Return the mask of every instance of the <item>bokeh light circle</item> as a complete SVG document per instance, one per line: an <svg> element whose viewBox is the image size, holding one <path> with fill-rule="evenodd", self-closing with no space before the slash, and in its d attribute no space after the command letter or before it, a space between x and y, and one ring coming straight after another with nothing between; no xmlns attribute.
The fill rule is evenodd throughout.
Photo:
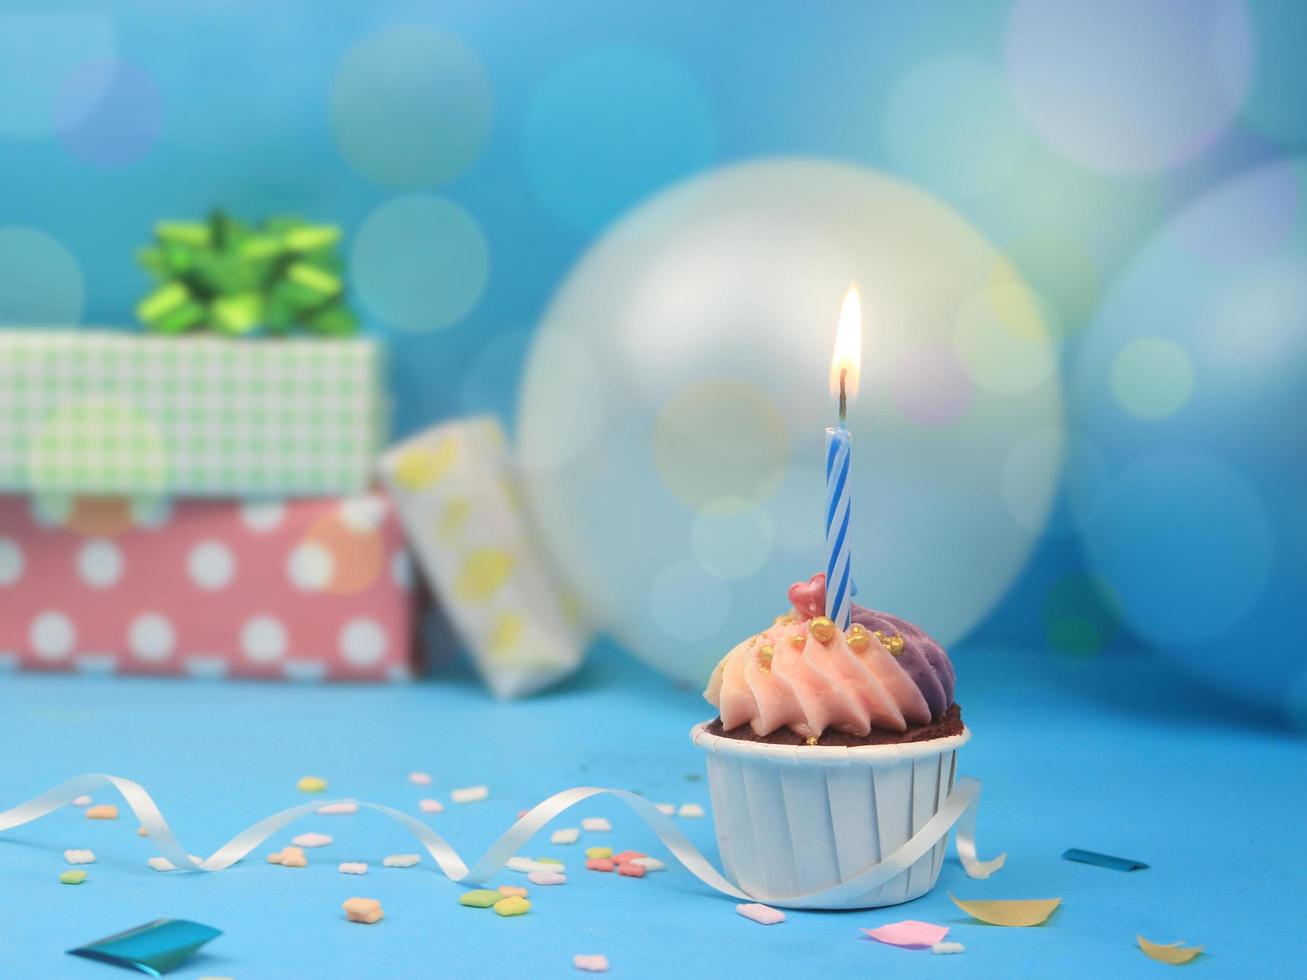
<svg viewBox="0 0 1307 980"><path fill-rule="evenodd" d="M1123 408L1137 417L1149 419L1163 418L1179 410L1189 398L1194 382L1192 362L1183 348L1169 339L1142 337L1131 341L1118 352L1112 363L1111 378L1113 392Z"/></svg>
<svg viewBox="0 0 1307 980"><path fill-rule="evenodd" d="M1106 299L1077 351L1073 387L1077 429L1102 452L1098 465L1070 460L1071 489L1081 501L1085 550L1092 570L1115 591L1125 624L1186 670L1270 711L1288 712L1288 685L1307 665L1307 619L1300 614L1307 575L1307 510L1301 488L1306 485L1307 341L1307 226L1300 220L1273 240L1240 234L1248 209L1266 210L1276 198L1292 209L1307 191L1307 157L1260 167L1217 187L1174 218L1135 258ZM1143 344L1147 363L1170 368L1139 374L1140 383L1161 381L1160 394L1146 387L1122 400L1121 363ZM1248 643L1256 643L1255 656L1242 668L1232 659Z"/></svg>
<svg viewBox="0 0 1307 980"><path fill-rule="evenodd" d="M1011 582L1039 533L1010 514L1002 496L1004 462L1031 430L1064 425L1053 340L1034 301L1013 321L1005 304L996 304L994 333L1017 351L1032 348L1016 381L995 367L980 385L954 343L960 316L978 298L992 300L997 251L947 206L920 190L869 169L818 160L774 160L721 169L673 188L617 223L569 275L551 303L526 366L518 407L518 431L527 497L548 548L595 620L641 657L687 683L701 684L723 651L767 624L786 607L786 587L823 566L824 429L836 420L827 377L839 305L850 281L859 282L864 300L866 360L860 395L850 407L854 468L853 559L862 600L918 620L944 643L955 641L985 615ZM1028 467L1028 514L1047 507L1057 479L1056 460ZM933 380L959 390L910 396L906 415L904 386ZM598 376L578 387L573 362ZM1016 276L1004 280L1003 290L1027 291Z"/></svg>
<svg viewBox="0 0 1307 980"><path fill-rule="evenodd" d="M117 50L116 34L110 13L79 10L39 12L33 10L0 12L0 135L21 138L39 138L53 135L57 129L56 103L67 78L83 65L113 58ZM64 117L64 124L81 121Z"/></svg>
<svg viewBox="0 0 1307 980"><path fill-rule="evenodd" d="M1251 127L1286 146L1302 146L1307 139L1307 114L1302 109L1307 103L1307 73L1303 69L1303 39L1307 34L1307 6L1295 0L1273 3L1260 0L1247 6L1256 40L1256 56L1250 90L1243 108L1242 119Z"/></svg>
<svg viewBox="0 0 1307 980"><path fill-rule="evenodd" d="M445 198L429 195L411 195L390 200L369 214L356 236L352 250L351 275L360 300L386 325L406 330L430 330L450 325L467 314L483 295L489 272L488 244L478 223L463 209Z"/></svg>
<svg viewBox="0 0 1307 980"><path fill-rule="evenodd" d="M332 86L330 108L332 131L342 155L358 173L382 186L400 191L435 187L463 173L481 153L489 139L494 99L487 73L475 54L454 35L423 25L406 25L385 30L358 43L344 58Z"/></svg>
<svg viewBox="0 0 1307 980"><path fill-rule="evenodd" d="M1156 173L1179 165L1212 144L1231 123L1247 92L1253 59L1253 32L1242 0L1103 0L1090 4L1064 0L1017 0L1010 13L1006 49L1008 77L1020 107L1050 146L1082 166L1100 172L1128 174Z"/></svg>
<svg viewBox="0 0 1307 980"><path fill-rule="evenodd" d="M893 159L906 172L928 186L961 194L983 193L1013 178L1032 146L1031 132L1012 102L1001 71L978 59L950 57L927 61L906 72L890 95L885 119L886 139Z"/></svg>
<svg viewBox="0 0 1307 980"><path fill-rule="evenodd" d="M563 222L581 231L594 231L656 189L711 164L716 152L716 129L707 95L686 69L661 53L635 46L608 45L594 48L559 66L541 82L527 111L523 148L527 176L540 201Z"/></svg>
<svg viewBox="0 0 1307 980"><path fill-rule="evenodd" d="M0 279L0 322L19 326L54 325L70 326L79 322L83 312L85 293L83 277L77 260L58 240L39 230L20 226L0 226L0 265L6 272Z"/></svg>
<svg viewBox="0 0 1307 980"><path fill-rule="evenodd" d="M82 65L67 78L60 90L56 105L57 124L62 142L73 155L86 163L107 168L126 166L143 157L155 143L163 126L163 99L153 78L139 67L115 60L100 60Z"/></svg>

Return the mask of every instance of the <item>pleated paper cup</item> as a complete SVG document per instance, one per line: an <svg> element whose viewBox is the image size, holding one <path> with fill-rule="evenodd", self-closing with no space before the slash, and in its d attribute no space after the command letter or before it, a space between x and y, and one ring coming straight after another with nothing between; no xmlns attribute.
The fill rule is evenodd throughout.
<svg viewBox="0 0 1307 980"><path fill-rule="evenodd" d="M970 739L970 732L916 743L852 747L772 745L708 734L706 722L691 730L693 742L706 751L713 814L720 854L727 877L760 902L792 908L867 908L893 905L917 899L934 887L945 857L947 834L903 872L871 891L838 899L803 898L853 879L900 848L935 815L954 787L957 751Z"/></svg>

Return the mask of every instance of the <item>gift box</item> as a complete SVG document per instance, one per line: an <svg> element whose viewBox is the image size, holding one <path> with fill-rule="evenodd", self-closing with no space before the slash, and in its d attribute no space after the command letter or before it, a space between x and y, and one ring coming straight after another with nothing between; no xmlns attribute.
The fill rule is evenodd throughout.
<svg viewBox="0 0 1307 980"><path fill-rule="evenodd" d="M366 491L384 434L380 347L370 340L309 338L244 340L213 336L144 336L107 332L0 331L0 490L49 494L147 494L194 497L344 495Z"/></svg>
<svg viewBox="0 0 1307 980"><path fill-rule="evenodd" d="M409 677L413 602L409 561L391 503L378 493L350 497L253 502L226 500L146 501L122 497L79 497L66 504L36 498L0 497L0 666L50 670L336 680L395 680Z"/></svg>

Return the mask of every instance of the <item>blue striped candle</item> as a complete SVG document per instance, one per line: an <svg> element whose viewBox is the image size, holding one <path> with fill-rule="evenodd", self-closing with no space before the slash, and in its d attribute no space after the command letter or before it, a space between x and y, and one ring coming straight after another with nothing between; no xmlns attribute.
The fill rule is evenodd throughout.
<svg viewBox="0 0 1307 980"><path fill-rule="evenodd" d="M850 528L851 497L850 487L851 438L848 429L841 425L837 428L826 428L826 478L827 488L825 522L827 552L825 601L826 615L842 630L848 630L851 615Z"/></svg>

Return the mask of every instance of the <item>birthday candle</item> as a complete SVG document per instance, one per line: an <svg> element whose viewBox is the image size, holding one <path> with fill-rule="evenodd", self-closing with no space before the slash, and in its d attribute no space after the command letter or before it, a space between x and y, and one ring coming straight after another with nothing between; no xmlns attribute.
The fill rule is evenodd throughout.
<svg viewBox="0 0 1307 980"><path fill-rule="evenodd" d="M825 471L827 488L825 518L827 556L826 569L826 615L843 631L850 625L853 586L851 568L850 522L851 516L851 436L846 426L848 398L856 393L859 379L861 354L861 320L860 297L854 284L846 294L840 316L830 374L831 392L838 397L839 427L826 429Z"/></svg>

